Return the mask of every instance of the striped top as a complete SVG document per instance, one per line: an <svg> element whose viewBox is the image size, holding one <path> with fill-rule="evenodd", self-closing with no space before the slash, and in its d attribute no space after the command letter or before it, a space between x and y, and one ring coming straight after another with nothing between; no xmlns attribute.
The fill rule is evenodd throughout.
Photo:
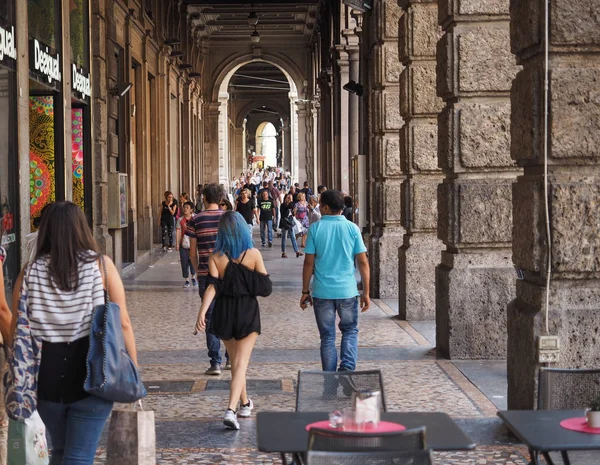
<svg viewBox="0 0 600 465"><path fill-rule="evenodd" d="M73 342L89 335L92 314L94 307L105 303L102 276L97 261L79 264L79 287L73 291L62 291L55 286L49 275L49 257L42 257L31 264L26 273L27 278L28 296L27 301L32 333L44 341L55 343Z"/></svg>
<svg viewBox="0 0 600 465"><path fill-rule="evenodd" d="M212 253L216 243L219 222L221 217L225 212L219 209L214 210L206 210L199 213L187 222L186 235L196 238L197 242L198 260L198 276L208 276L208 267L209 257Z"/></svg>

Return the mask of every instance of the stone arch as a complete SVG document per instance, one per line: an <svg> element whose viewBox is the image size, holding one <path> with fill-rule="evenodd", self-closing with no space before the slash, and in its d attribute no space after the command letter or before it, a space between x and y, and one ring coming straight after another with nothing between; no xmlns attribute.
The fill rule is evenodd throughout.
<svg viewBox="0 0 600 465"><path fill-rule="evenodd" d="M262 101L259 103L258 101L249 103L239 111L237 115L235 121L236 127L241 127L244 119L249 113L255 109L265 106L271 108L279 113L282 119L283 118L289 117L289 113L290 109L282 104L272 100Z"/></svg>
<svg viewBox="0 0 600 465"><path fill-rule="evenodd" d="M286 57L282 56L267 54L256 57L252 54L246 53L233 58L230 56L225 58L217 68L212 80L215 83L212 89L211 97L213 102L217 102L221 93L227 92L227 86L232 75L240 68L247 64L254 62L262 62L270 64L281 70L288 80L290 84L290 92L298 94L298 89L303 88L304 75L297 65Z"/></svg>

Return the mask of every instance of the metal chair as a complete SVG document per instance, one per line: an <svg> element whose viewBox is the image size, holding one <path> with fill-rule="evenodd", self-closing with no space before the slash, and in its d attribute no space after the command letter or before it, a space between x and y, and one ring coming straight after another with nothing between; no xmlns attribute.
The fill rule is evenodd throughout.
<svg viewBox="0 0 600 465"><path fill-rule="evenodd" d="M384 388L381 371L377 370L363 371L343 372L304 371L300 370L298 376L296 406L296 411L329 412L351 406L352 393L359 390L377 390L381 392L381 410L386 411Z"/></svg>
<svg viewBox="0 0 600 465"><path fill-rule="evenodd" d="M538 383L538 410L565 410L582 409L582 413L600 394L600 369L572 369L550 368L540 368ZM570 460L567 452L560 452L565 465L570 465ZM544 457L549 464L554 464L548 453L543 453Z"/></svg>
<svg viewBox="0 0 600 465"><path fill-rule="evenodd" d="M352 432L312 428L309 433L308 451L364 452L373 451L417 451L426 449L425 428L423 427L399 432L386 433Z"/></svg>
<svg viewBox="0 0 600 465"><path fill-rule="evenodd" d="M307 457L307 465L433 465L432 451L400 452L380 452L376 451L366 452L342 452L320 451L309 451Z"/></svg>

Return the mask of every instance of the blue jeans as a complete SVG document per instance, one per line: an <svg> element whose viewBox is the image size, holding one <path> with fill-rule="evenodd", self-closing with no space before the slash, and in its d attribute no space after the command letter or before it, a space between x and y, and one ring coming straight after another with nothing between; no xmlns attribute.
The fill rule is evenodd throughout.
<svg viewBox="0 0 600 465"><path fill-rule="evenodd" d="M280 210L279 206L276 206L275 209L275 217L273 225L273 230L275 231L278 229L280 220Z"/></svg>
<svg viewBox="0 0 600 465"><path fill-rule="evenodd" d="M282 229L282 240L281 247L282 253L286 253L286 244L288 235L291 240L293 248L295 252L298 252L298 247L297 242L295 236L291 230L287 229Z"/></svg>
<svg viewBox="0 0 600 465"><path fill-rule="evenodd" d="M69 404L64 404L45 401L38 401L38 411L48 431L52 444L52 453L50 465L93 465L96 451L104 425L113 407L114 403L92 395L82 400Z"/></svg>
<svg viewBox="0 0 600 465"><path fill-rule="evenodd" d="M190 259L190 249L185 249L181 247L180 248L179 252L180 256L180 260L182 271L183 278L187 280L190 274L194 280L196 274Z"/></svg>
<svg viewBox="0 0 600 465"><path fill-rule="evenodd" d="M336 334L335 324L337 312L340 318L339 327L342 333L339 371L354 371L356 366L358 347L358 297L347 299L327 299L313 298L314 310L321 341L320 352L323 371L337 371L337 352L335 344Z"/></svg>
<svg viewBox="0 0 600 465"><path fill-rule="evenodd" d="M269 221L260 221L260 229L261 241L264 246L265 244L265 229L267 230L268 236L268 242L272 244L273 236L273 232L272 227L273 221L271 220L267 220Z"/></svg>
<svg viewBox="0 0 600 465"><path fill-rule="evenodd" d="M220 354L221 340L209 330L210 326L210 321L214 307L215 300L213 300L206 315L206 340L208 352L208 357L209 357L211 366L220 365L222 361L221 355ZM206 282L208 278L205 276L198 276L199 297L202 299L207 286ZM227 352L226 354L227 359L229 358Z"/></svg>

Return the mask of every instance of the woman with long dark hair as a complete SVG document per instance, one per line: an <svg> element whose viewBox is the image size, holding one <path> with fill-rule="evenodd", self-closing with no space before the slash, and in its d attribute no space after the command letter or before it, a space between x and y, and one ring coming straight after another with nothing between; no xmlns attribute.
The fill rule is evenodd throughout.
<svg viewBox="0 0 600 465"><path fill-rule="evenodd" d="M238 417L249 417L253 408L253 403L248 397L246 389L246 374L252 351L257 338L261 331L259 305L256 296L269 296L272 291L272 283L267 273L261 253L253 247L251 234L244 219L239 213L228 211L221 216L214 252L209 258L209 269L208 286L204 294L196 325L196 331L206 330L206 315L211 303L215 300L209 330L223 341L231 360L232 378L230 388L229 404L224 417L224 423L227 428L239 430ZM238 401L240 405L238 412Z"/></svg>
<svg viewBox="0 0 600 465"><path fill-rule="evenodd" d="M38 380L38 398L37 409L50 435L53 447L51 465L73 464L92 465L102 430L114 403L85 392L83 387L87 372L86 361L89 345L90 324L94 307L105 304L104 290L106 285L112 301L120 306L122 328L128 353L137 365L137 354L134 336L126 305L124 287L118 272L110 258L101 254L81 209L71 202L56 202L49 205L40 222L35 259L22 270L17 280L13 297L13 308L17 308L23 281L27 283L27 302L32 334L43 341ZM17 323L16 312L12 319L11 334L15 333ZM107 277L102 271L102 259L106 265Z"/></svg>
<svg viewBox="0 0 600 465"><path fill-rule="evenodd" d="M166 191L164 195L165 200L162 202L158 212L158 223L162 231L162 246L163 250L171 251L175 246L174 230L175 226L175 220L178 210L178 205L172 192Z"/></svg>

